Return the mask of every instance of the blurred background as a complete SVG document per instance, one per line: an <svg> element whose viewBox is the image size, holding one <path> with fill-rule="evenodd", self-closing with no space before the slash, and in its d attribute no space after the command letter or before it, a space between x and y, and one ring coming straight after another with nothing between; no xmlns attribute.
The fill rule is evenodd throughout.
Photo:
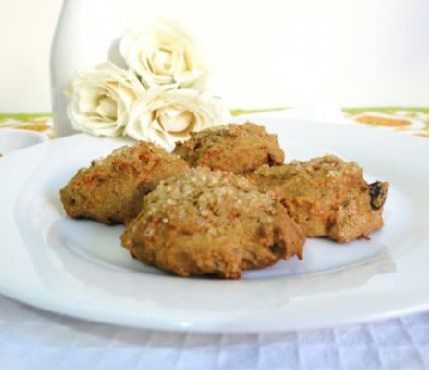
<svg viewBox="0 0 429 370"><path fill-rule="evenodd" d="M209 61L213 90L236 106L253 107L305 105L329 103L344 106L392 105L413 106L429 106L429 2L425 0L310 0L237 0L233 1L163 0L152 1L140 0L122 0L121 4L129 26L143 24L152 18L175 18L188 27L198 39ZM0 0L1 23L0 32L1 55L0 62L0 112L49 112L51 108L49 82L49 51L61 4L60 0L29 1L25 0Z"/></svg>

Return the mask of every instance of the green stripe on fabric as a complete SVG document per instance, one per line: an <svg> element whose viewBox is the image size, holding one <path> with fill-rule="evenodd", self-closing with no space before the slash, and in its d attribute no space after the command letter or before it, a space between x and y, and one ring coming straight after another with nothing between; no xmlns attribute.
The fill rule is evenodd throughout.
<svg viewBox="0 0 429 370"><path fill-rule="evenodd" d="M236 108L230 109L230 113L232 116L236 116L255 113L260 113L275 112L290 109L290 107L272 107L270 108L264 108L250 109L246 109Z"/></svg>
<svg viewBox="0 0 429 370"><path fill-rule="evenodd" d="M40 113L0 113L0 122L7 119L13 119L24 122L31 121L38 118L47 117L51 117L53 113L42 113L38 112Z"/></svg>
<svg viewBox="0 0 429 370"><path fill-rule="evenodd" d="M410 112L414 112L429 113L429 107L354 107L352 108L342 108L342 111L351 114L356 114L366 112L391 113L397 112L399 111Z"/></svg>

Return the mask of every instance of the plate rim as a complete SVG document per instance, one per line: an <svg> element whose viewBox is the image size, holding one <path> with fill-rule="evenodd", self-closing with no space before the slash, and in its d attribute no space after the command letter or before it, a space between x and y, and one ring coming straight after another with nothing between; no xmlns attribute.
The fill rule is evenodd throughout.
<svg viewBox="0 0 429 370"><path fill-rule="evenodd" d="M226 332L237 333L251 333L265 331L264 326L269 332L295 330L312 329L349 324L349 323L366 322L394 317L400 314L404 314L416 312L429 308L429 297L425 303L414 304L404 307L361 316L362 317L335 318L331 320L321 320L319 325L315 322L310 320L306 326L302 321L295 326L290 323L286 327L281 325L275 326L270 326L263 323L247 327L237 326L226 327L231 323L227 320L222 324L210 322L195 318L194 323L189 322L157 321L152 318L145 320L140 319L131 321L129 320L122 320L120 316L112 315L103 317L98 320L94 316L94 312L90 309L76 312L69 306L57 301L58 297L53 296L51 292L46 294L42 300L40 296L35 295L28 297L23 296L12 289L1 278L0 283L0 293L15 299L45 310L53 311L58 313L80 318L85 320L96 321L142 328L167 331L171 330L178 331L186 331L212 333ZM1 161L13 162L15 158L28 155L33 151L40 150L39 148L31 147L10 154ZM419 140L395 133L379 132L374 132L370 135L395 136L401 137L398 141ZM282 124L296 122L296 120L280 119L269 119L276 124ZM76 135L68 138L54 140L41 145L49 148L50 143L60 140L76 140ZM318 123L314 121L308 121L312 125L326 125L326 123ZM374 129L371 128L361 127L369 132ZM305 125L304 121L299 121L299 125ZM0 170L3 164L0 160ZM421 139L422 143L426 139ZM3 276L0 271L0 277Z"/></svg>

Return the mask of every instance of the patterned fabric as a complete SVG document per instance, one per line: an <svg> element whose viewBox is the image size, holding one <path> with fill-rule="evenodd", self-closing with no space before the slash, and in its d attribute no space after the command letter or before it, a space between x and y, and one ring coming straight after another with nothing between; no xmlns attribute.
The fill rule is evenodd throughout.
<svg viewBox="0 0 429 370"><path fill-rule="evenodd" d="M429 108L403 108L376 107L372 108L357 108L343 109L338 118L344 119L350 123L354 123L377 127L381 127L399 132L416 136L429 138ZM31 130L44 133L50 137L54 137L54 131L52 117L50 113L28 113L20 114L0 114L0 127L8 127ZM257 111L233 110L232 113L235 117L242 114L255 113L263 113L265 110ZM281 111L288 112L285 109L276 109L276 111Z"/></svg>
<svg viewBox="0 0 429 370"><path fill-rule="evenodd" d="M356 123L379 127L383 127L403 133L423 137L429 138L429 109L425 108L366 108L364 109L344 109L345 117Z"/></svg>
<svg viewBox="0 0 429 370"><path fill-rule="evenodd" d="M11 114L5 113L0 115L0 128L4 127L20 129L29 130L45 134L52 139L55 136L53 126L52 115L49 113L15 113Z"/></svg>

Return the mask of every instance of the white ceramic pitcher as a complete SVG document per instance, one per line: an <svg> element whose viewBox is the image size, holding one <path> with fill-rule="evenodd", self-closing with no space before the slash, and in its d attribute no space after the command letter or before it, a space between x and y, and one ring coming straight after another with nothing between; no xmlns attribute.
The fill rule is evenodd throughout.
<svg viewBox="0 0 429 370"><path fill-rule="evenodd" d="M63 3L51 49L50 68L52 103L57 137L70 135L75 133L67 116L67 98L64 94L64 89L78 71L89 69L100 63L115 59L115 46L124 29L124 20L115 0L63 0Z"/></svg>

